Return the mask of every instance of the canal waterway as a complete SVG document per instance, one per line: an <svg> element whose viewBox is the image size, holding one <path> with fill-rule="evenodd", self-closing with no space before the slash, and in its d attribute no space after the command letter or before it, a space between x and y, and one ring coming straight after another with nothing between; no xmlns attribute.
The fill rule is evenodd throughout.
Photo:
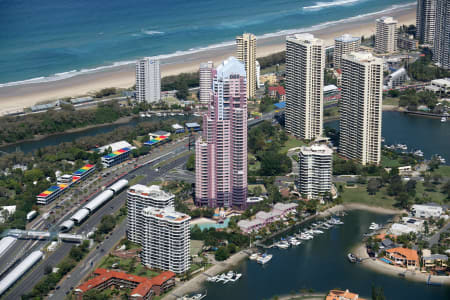
<svg viewBox="0 0 450 300"><path fill-rule="evenodd" d="M206 283L207 295L206 299L223 300L227 299L240 300L255 300L270 299L277 295L284 295L300 291L300 289L312 289L316 292L324 293L333 288L347 289L359 293L362 298L371 299L371 285L382 286L387 300L412 299L450 299L450 286L428 286L424 283L408 281L400 277L394 277L378 273L367 268L360 264L351 264L347 258L347 254L361 241L363 234L367 233L371 222L384 223L391 217L389 216L359 210L350 212L340 219L345 223L331 229L309 241L305 241L299 246L285 250L275 249L268 249L267 253L273 254L272 260L262 267L254 261L247 260L234 270L243 274L240 280L234 283ZM300 228L296 228L297 233Z"/></svg>
<svg viewBox="0 0 450 300"><path fill-rule="evenodd" d="M421 149L424 153L424 157L428 159L435 154L439 154L446 159L446 163L450 165L450 122L440 122L440 119L423 117L405 114L400 112L384 111L382 119L382 135L385 139L385 145L398 144L406 144L408 147L408 151ZM339 130L339 120L326 122L325 125Z"/></svg>
<svg viewBox="0 0 450 300"><path fill-rule="evenodd" d="M27 153L32 152L43 147L57 145L66 142L72 142L79 138L101 134L110 132L120 127L129 126L135 126L141 122L153 121L158 120L172 118L182 123L193 117L191 116L171 116L169 117L136 118L132 118L130 121L123 123L109 124L78 131L58 134L50 135L38 140L34 140L26 141L6 146L0 147L0 151L11 153L11 152L20 151Z"/></svg>

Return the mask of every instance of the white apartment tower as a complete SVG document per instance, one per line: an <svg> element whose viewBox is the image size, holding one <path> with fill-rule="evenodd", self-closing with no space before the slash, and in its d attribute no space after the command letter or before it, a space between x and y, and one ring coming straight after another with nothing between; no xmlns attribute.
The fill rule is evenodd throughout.
<svg viewBox="0 0 450 300"><path fill-rule="evenodd" d="M247 99L255 99L257 79L256 78L256 36L250 33L245 33L241 36L236 37L237 53L237 59L243 61L245 65L245 69L247 76Z"/></svg>
<svg viewBox="0 0 450 300"><path fill-rule="evenodd" d="M323 40L316 38L310 34L297 34L292 36L288 36L286 42L286 128L288 132L299 138L312 140L322 134L323 120L323 93L325 58L325 48Z"/></svg>
<svg viewBox="0 0 450 300"><path fill-rule="evenodd" d="M261 70L259 62L256 60L256 87L259 88L260 88L261 84L260 82Z"/></svg>
<svg viewBox="0 0 450 300"><path fill-rule="evenodd" d="M397 51L397 39L398 35L397 30L397 21L391 17L384 16L376 20L376 24L375 47L375 51L379 53L392 53Z"/></svg>
<svg viewBox="0 0 450 300"><path fill-rule="evenodd" d="M446 69L450 69L450 0L436 0L436 23L433 54L433 59L439 67Z"/></svg>
<svg viewBox="0 0 450 300"><path fill-rule="evenodd" d="M355 159L364 165L369 164L379 164L381 157L382 103L383 67L383 59L374 57L371 53L363 52L355 52L343 56L342 61L342 76L340 134L340 154L350 159Z"/></svg>
<svg viewBox="0 0 450 300"><path fill-rule="evenodd" d="M212 71L214 66L212 61L208 61L210 62L200 64L199 75L199 90L200 88L199 95L199 99L201 104L208 104L210 100L211 96L212 80Z"/></svg>
<svg viewBox="0 0 450 300"><path fill-rule="evenodd" d="M161 89L160 64L159 60L155 60L150 58L145 58L137 61L136 64L136 100L139 102L146 102L150 103L159 101L161 98Z"/></svg>
<svg viewBox="0 0 450 300"><path fill-rule="evenodd" d="M349 34L345 34L341 36L336 38L335 37L335 41L333 55L333 65L334 69L341 69L341 63L342 55L351 53L352 52L358 51L360 47L361 41L360 37L353 37L353 36Z"/></svg>
<svg viewBox="0 0 450 300"><path fill-rule="evenodd" d="M299 176L298 183L299 191L304 198L311 199L315 199L320 198L331 191L332 179L332 159L333 151L328 146L321 144L322 145L316 144L309 147L301 147L299 155Z"/></svg>
<svg viewBox="0 0 450 300"><path fill-rule="evenodd" d="M176 212L173 208L169 207L162 209L161 208L147 207L142 212L142 222L139 227L142 236L141 245L142 245L141 258L143 265L153 269L168 270L178 274L188 271L190 266L190 216L182 213Z"/></svg>
<svg viewBox="0 0 450 300"><path fill-rule="evenodd" d="M436 0L418 0L417 3L416 19L417 37L421 44L427 44L432 46L434 42L436 10Z"/></svg>
<svg viewBox="0 0 450 300"><path fill-rule="evenodd" d="M174 201L175 195L162 191L159 186L153 185L149 187L144 185L136 184L128 189L127 196L127 238L131 241L137 243L141 243L142 236L140 230L138 230L139 225L142 224L142 212L144 208L149 207L161 208L174 207Z"/></svg>

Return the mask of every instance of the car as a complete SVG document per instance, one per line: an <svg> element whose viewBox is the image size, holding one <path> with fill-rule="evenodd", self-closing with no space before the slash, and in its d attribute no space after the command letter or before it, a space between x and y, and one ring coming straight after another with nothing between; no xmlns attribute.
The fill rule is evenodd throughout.
<svg viewBox="0 0 450 300"><path fill-rule="evenodd" d="M57 285L56 290L59 290L60 288L60 286L58 286Z"/></svg>
<svg viewBox="0 0 450 300"><path fill-rule="evenodd" d="M101 251L102 252L106 251L102 248Z"/></svg>

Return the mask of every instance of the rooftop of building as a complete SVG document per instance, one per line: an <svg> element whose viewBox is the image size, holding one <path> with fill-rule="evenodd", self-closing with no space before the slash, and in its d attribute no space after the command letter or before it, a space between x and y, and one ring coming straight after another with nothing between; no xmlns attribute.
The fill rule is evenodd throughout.
<svg viewBox="0 0 450 300"><path fill-rule="evenodd" d="M450 86L450 78L442 78L438 79L435 79L431 81L432 83L440 85L446 85Z"/></svg>
<svg viewBox="0 0 450 300"><path fill-rule="evenodd" d="M91 289L95 288L106 281L114 278L135 283L137 283L136 288L131 291L130 295L138 295L145 296L150 290L154 285L161 286L162 284L170 279L175 277L175 273L170 271L166 271L155 277L151 278L142 277L133 275L127 273L105 269L99 268L94 271L94 274L97 276L85 282L76 288L75 291L83 293Z"/></svg>
<svg viewBox="0 0 450 300"><path fill-rule="evenodd" d="M326 300L366 300L362 298L359 298L359 295L351 292L348 289L344 291L340 290L330 290L329 294L327 295Z"/></svg>
<svg viewBox="0 0 450 300"><path fill-rule="evenodd" d="M352 60L364 63L373 63L371 62L382 64L383 62L384 61L380 58L373 56L373 54L369 52L363 51L360 51L356 52L352 52L348 54L345 54L344 53L343 58Z"/></svg>
<svg viewBox="0 0 450 300"><path fill-rule="evenodd" d="M243 77L246 78L245 64L241 61L239 60L235 57L232 56L222 62L217 68L217 77L222 78L227 78L231 76L229 75L238 75Z"/></svg>
<svg viewBox="0 0 450 300"><path fill-rule="evenodd" d="M386 24L392 24L397 23L397 19L396 21L393 17L389 16L384 16L377 19L377 22L382 22Z"/></svg>
<svg viewBox="0 0 450 300"><path fill-rule="evenodd" d="M345 42L354 42L360 40L360 37L354 37L350 34L343 34L342 36L335 38L336 41Z"/></svg>
<svg viewBox="0 0 450 300"><path fill-rule="evenodd" d="M170 207L163 208L163 209L151 207L145 207L142 212L144 216L148 216L149 217L151 216L156 218L174 223L181 223L190 220L190 216L180 212L175 211L174 208Z"/></svg>
<svg viewBox="0 0 450 300"><path fill-rule="evenodd" d="M174 197L174 195L170 193L163 191L159 186L155 185L147 186L141 184L137 184L132 186L128 189L129 193L131 193L135 194L139 194L142 196L149 197L153 199L160 200L168 200Z"/></svg>
<svg viewBox="0 0 450 300"><path fill-rule="evenodd" d="M298 34L294 34L286 37L287 40L296 42L305 43L311 43L322 44L322 46L324 42L322 39L316 38L313 34L307 33L302 33Z"/></svg>
<svg viewBox="0 0 450 300"><path fill-rule="evenodd" d="M404 258L408 260L415 260L415 261L419 260L419 257L417 251L412 249L405 248L399 247L395 247L397 248L392 248L385 251L400 258Z"/></svg>
<svg viewBox="0 0 450 300"><path fill-rule="evenodd" d="M120 141L113 143L97 148L97 151L102 152L111 148L111 152L113 152L119 150L123 148L131 148L132 146L131 144L126 141Z"/></svg>
<svg viewBox="0 0 450 300"><path fill-rule="evenodd" d="M326 155L328 156L333 154L333 152L331 148L324 144L314 144L311 146L302 146L300 152L304 155Z"/></svg>
<svg viewBox="0 0 450 300"><path fill-rule="evenodd" d="M269 92L273 92L272 91L276 92L280 95L284 95L286 94L285 89L283 86L269 86L268 88Z"/></svg>

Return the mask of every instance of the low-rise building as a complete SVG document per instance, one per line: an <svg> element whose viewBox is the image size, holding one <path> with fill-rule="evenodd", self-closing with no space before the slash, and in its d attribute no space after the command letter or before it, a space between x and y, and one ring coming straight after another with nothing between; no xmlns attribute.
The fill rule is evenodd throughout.
<svg viewBox="0 0 450 300"><path fill-rule="evenodd" d="M189 132L196 131L194 132L199 131L201 130L200 124L199 124L195 122L190 122L192 123L186 123L185 126L187 131Z"/></svg>
<svg viewBox="0 0 450 300"><path fill-rule="evenodd" d="M416 233L419 231L415 228L404 224L397 223L394 223L389 230L391 234L398 236L400 235L412 233Z"/></svg>
<svg viewBox="0 0 450 300"><path fill-rule="evenodd" d="M398 48L407 50L411 51L416 50L418 49L419 41L415 39L414 38L412 35L399 35L398 37L397 44Z"/></svg>
<svg viewBox="0 0 450 300"><path fill-rule="evenodd" d="M284 87L282 86L269 86L268 89L269 95L270 97L278 99L280 101L286 101L286 92Z"/></svg>
<svg viewBox="0 0 450 300"><path fill-rule="evenodd" d="M420 218L427 218L434 217L438 218L442 215L444 211L442 207L436 204L416 204L412 206L411 211L412 216Z"/></svg>
<svg viewBox="0 0 450 300"><path fill-rule="evenodd" d="M98 152L98 153L102 153L106 151L108 152L109 151L113 152L124 148L132 148L132 145L126 141L122 140L122 141L115 142L107 145L105 145L94 150Z"/></svg>
<svg viewBox="0 0 450 300"><path fill-rule="evenodd" d="M432 92L441 94L442 95L450 94L450 78L442 78L440 79L436 79L431 81L431 85L426 86L425 89Z"/></svg>
<svg viewBox="0 0 450 300"><path fill-rule="evenodd" d="M298 204L294 203L276 203L271 211L267 212L261 211L256 214L254 219L250 220L240 220L237 224L240 229L245 233L255 232L266 226L283 218L290 214L295 212Z"/></svg>
<svg viewBox="0 0 450 300"><path fill-rule="evenodd" d="M428 249L423 249L422 252L422 266L426 268L441 267L447 267L448 257L447 255L439 254L431 254L431 251Z"/></svg>
<svg viewBox="0 0 450 300"><path fill-rule="evenodd" d="M403 266L407 268L413 268L418 267L420 266L419 261L419 257L417 251L412 249L397 247L398 248L394 248L386 250L386 256L393 264Z"/></svg>
<svg viewBox="0 0 450 300"><path fill-rule="evenodd" d="M108 168L121 163L129 159L129 155L132 149L130 148L121 148L106 155L101 158L102 163L105 168Z"/></svg>
<svg viewBox="0 0 450 300"><path fill-rule="evenodd" d="M403 67L395 71L386 77L385 81L385 85L386 85L388 89L392 89L402 85L402 84L408 80L409 80L409 77L406 70Z"/></svg>
<svg viewBox="0 0 450 300"><path fill-rule="evenodd" d="M112 287L122 289L131 289L129 299L140 300L150 300L154 298L154 296L159 296L175 285L175 274L169 271L165 271L159 275L152 278L148 278L129 274L122 272L98 268L93 273L94 277L93 277L76 288L75 288L74 292L76 299L81 300L83 299L83 294L91 289L95 289L101 291Z"/></svg>
<svg viewBox="0 0 450 300"><path fill-rule="evenodd" d="M359 295L351 292L348 289L344 291L340 290L330 290L330 291L326 297L325 299L328 300L366 300L363 298L359 297Z"/></svg>
<svg viewBox="0 0 450 300"><path fill-rule="evenodd" d="M185 128L179 124L174 124L171 126L174 132L177 133L182 133L186 130L183 129Z"/></svg>

